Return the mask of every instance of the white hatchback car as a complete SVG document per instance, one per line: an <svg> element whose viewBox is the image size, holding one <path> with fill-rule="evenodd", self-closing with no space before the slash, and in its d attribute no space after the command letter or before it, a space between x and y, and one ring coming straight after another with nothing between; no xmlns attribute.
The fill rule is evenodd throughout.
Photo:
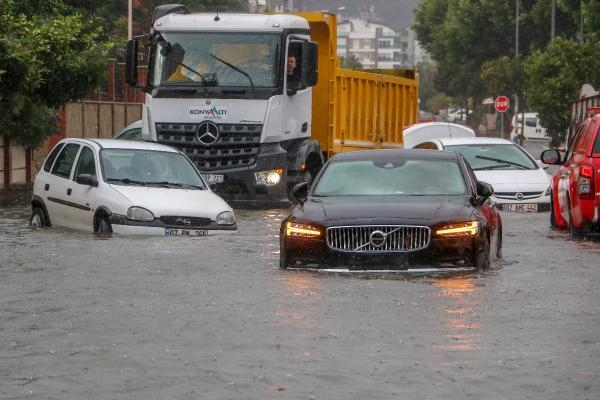
<svg viewBox="0 0 600 400"><path fill-rule="evenodd" d="M550 176L533 156L520 146L508 140L499 138L473 137L445 137L441 138L430 139L414 146L413 148L446 150L460 152L470 164L478 180L485 181L492 185L494 192L492 199L499 209L510 211L537 212L550 210Z"/></svg>
<svg viewBox="0 0 600 400"><path fill-rule="evenodd" d="M32 208L31 225L35 227L52 225L93 232L122 234L203 236L218 233L233 233L238 229L232 207L210 189L194 165L184 154L170 147L153 143L107 139L71 139L60 140L49 154L35 179L31 204Z"/></svg>

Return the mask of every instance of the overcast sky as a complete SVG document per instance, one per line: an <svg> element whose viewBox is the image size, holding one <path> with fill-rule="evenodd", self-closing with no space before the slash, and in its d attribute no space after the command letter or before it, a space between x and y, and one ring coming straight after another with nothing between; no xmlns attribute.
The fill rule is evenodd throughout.
<svg viewBox="0 0 600 400"><path fill-rule="evenodd" d="M327 10L343 16L357 16L361 9L369 10L372 5L375 17L383 20L385 24L397 30L411 25L414 18L413 10L420 0L317 0L293 0L295 8L302 9L306 8L307 11L312 11ZM339 10L340 7L345 7L345 10Z"/></svg>

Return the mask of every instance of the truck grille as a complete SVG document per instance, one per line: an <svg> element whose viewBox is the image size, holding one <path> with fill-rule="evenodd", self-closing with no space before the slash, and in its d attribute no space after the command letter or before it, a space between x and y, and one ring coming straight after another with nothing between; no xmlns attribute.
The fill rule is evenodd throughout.
<svg viewBox="0 0 600 400"><path fill-rule="evenodd" d="M156 123L157 142L177 148L186 154L201 171L219 170L252 166L256 161L256 157L259 151L262 125L250 124L216 124L218 128L218 138L213 144L208 146L201 144L197 137L197 131L200 123L187 124L169 123Z"/></svg>
<svg viewBox="0 0 600 400"><path fill-rule="evenodd" d="M430 242L430 228L423 226L382 225L380 226L344 226L327 228L326 233L327 245L334 250L347 252L370 253L376 252L380 253L385 252L407 252L420 250L428 247Z"/></svg>

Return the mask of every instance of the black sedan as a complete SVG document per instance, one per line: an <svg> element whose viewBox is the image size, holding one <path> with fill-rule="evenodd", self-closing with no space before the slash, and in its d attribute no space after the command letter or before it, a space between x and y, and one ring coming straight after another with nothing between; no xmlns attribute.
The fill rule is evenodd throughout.
<svg viewBox="0 0 600 400"><path fill-rule="evenodd" d="M469 165L459 153L433 150L369 150L336 154L326 163L310 187L305 183L297 184L292 195L299 204L293 208L291 215L283 220L280 229L280 268L346 268L350 270L383 270L452 267L471 267L481 270L489 268L491 258L500 258L502 245L502 223L500 215L490 200L493 190L489 184L477 180Z"/></svg>

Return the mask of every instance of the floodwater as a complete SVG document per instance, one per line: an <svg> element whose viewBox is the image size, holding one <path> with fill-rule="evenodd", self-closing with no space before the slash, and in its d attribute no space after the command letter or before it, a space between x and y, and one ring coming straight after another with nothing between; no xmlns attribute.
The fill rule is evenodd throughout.
<svg viewBox="0 0 600 400"><path fill-rule="evenodd" d="M563 232L548 229L548 214L504 214L504 259L487 272L441 275L321 273L278 269L278 227L288 210L237 210L239 232L235 235L194 238L103 237L55 228L32 230L28 227L29 209L23 201L0 207L0 399L262 399L591 399L600 399L600 250L598 241L573 241Z"/></svg>

